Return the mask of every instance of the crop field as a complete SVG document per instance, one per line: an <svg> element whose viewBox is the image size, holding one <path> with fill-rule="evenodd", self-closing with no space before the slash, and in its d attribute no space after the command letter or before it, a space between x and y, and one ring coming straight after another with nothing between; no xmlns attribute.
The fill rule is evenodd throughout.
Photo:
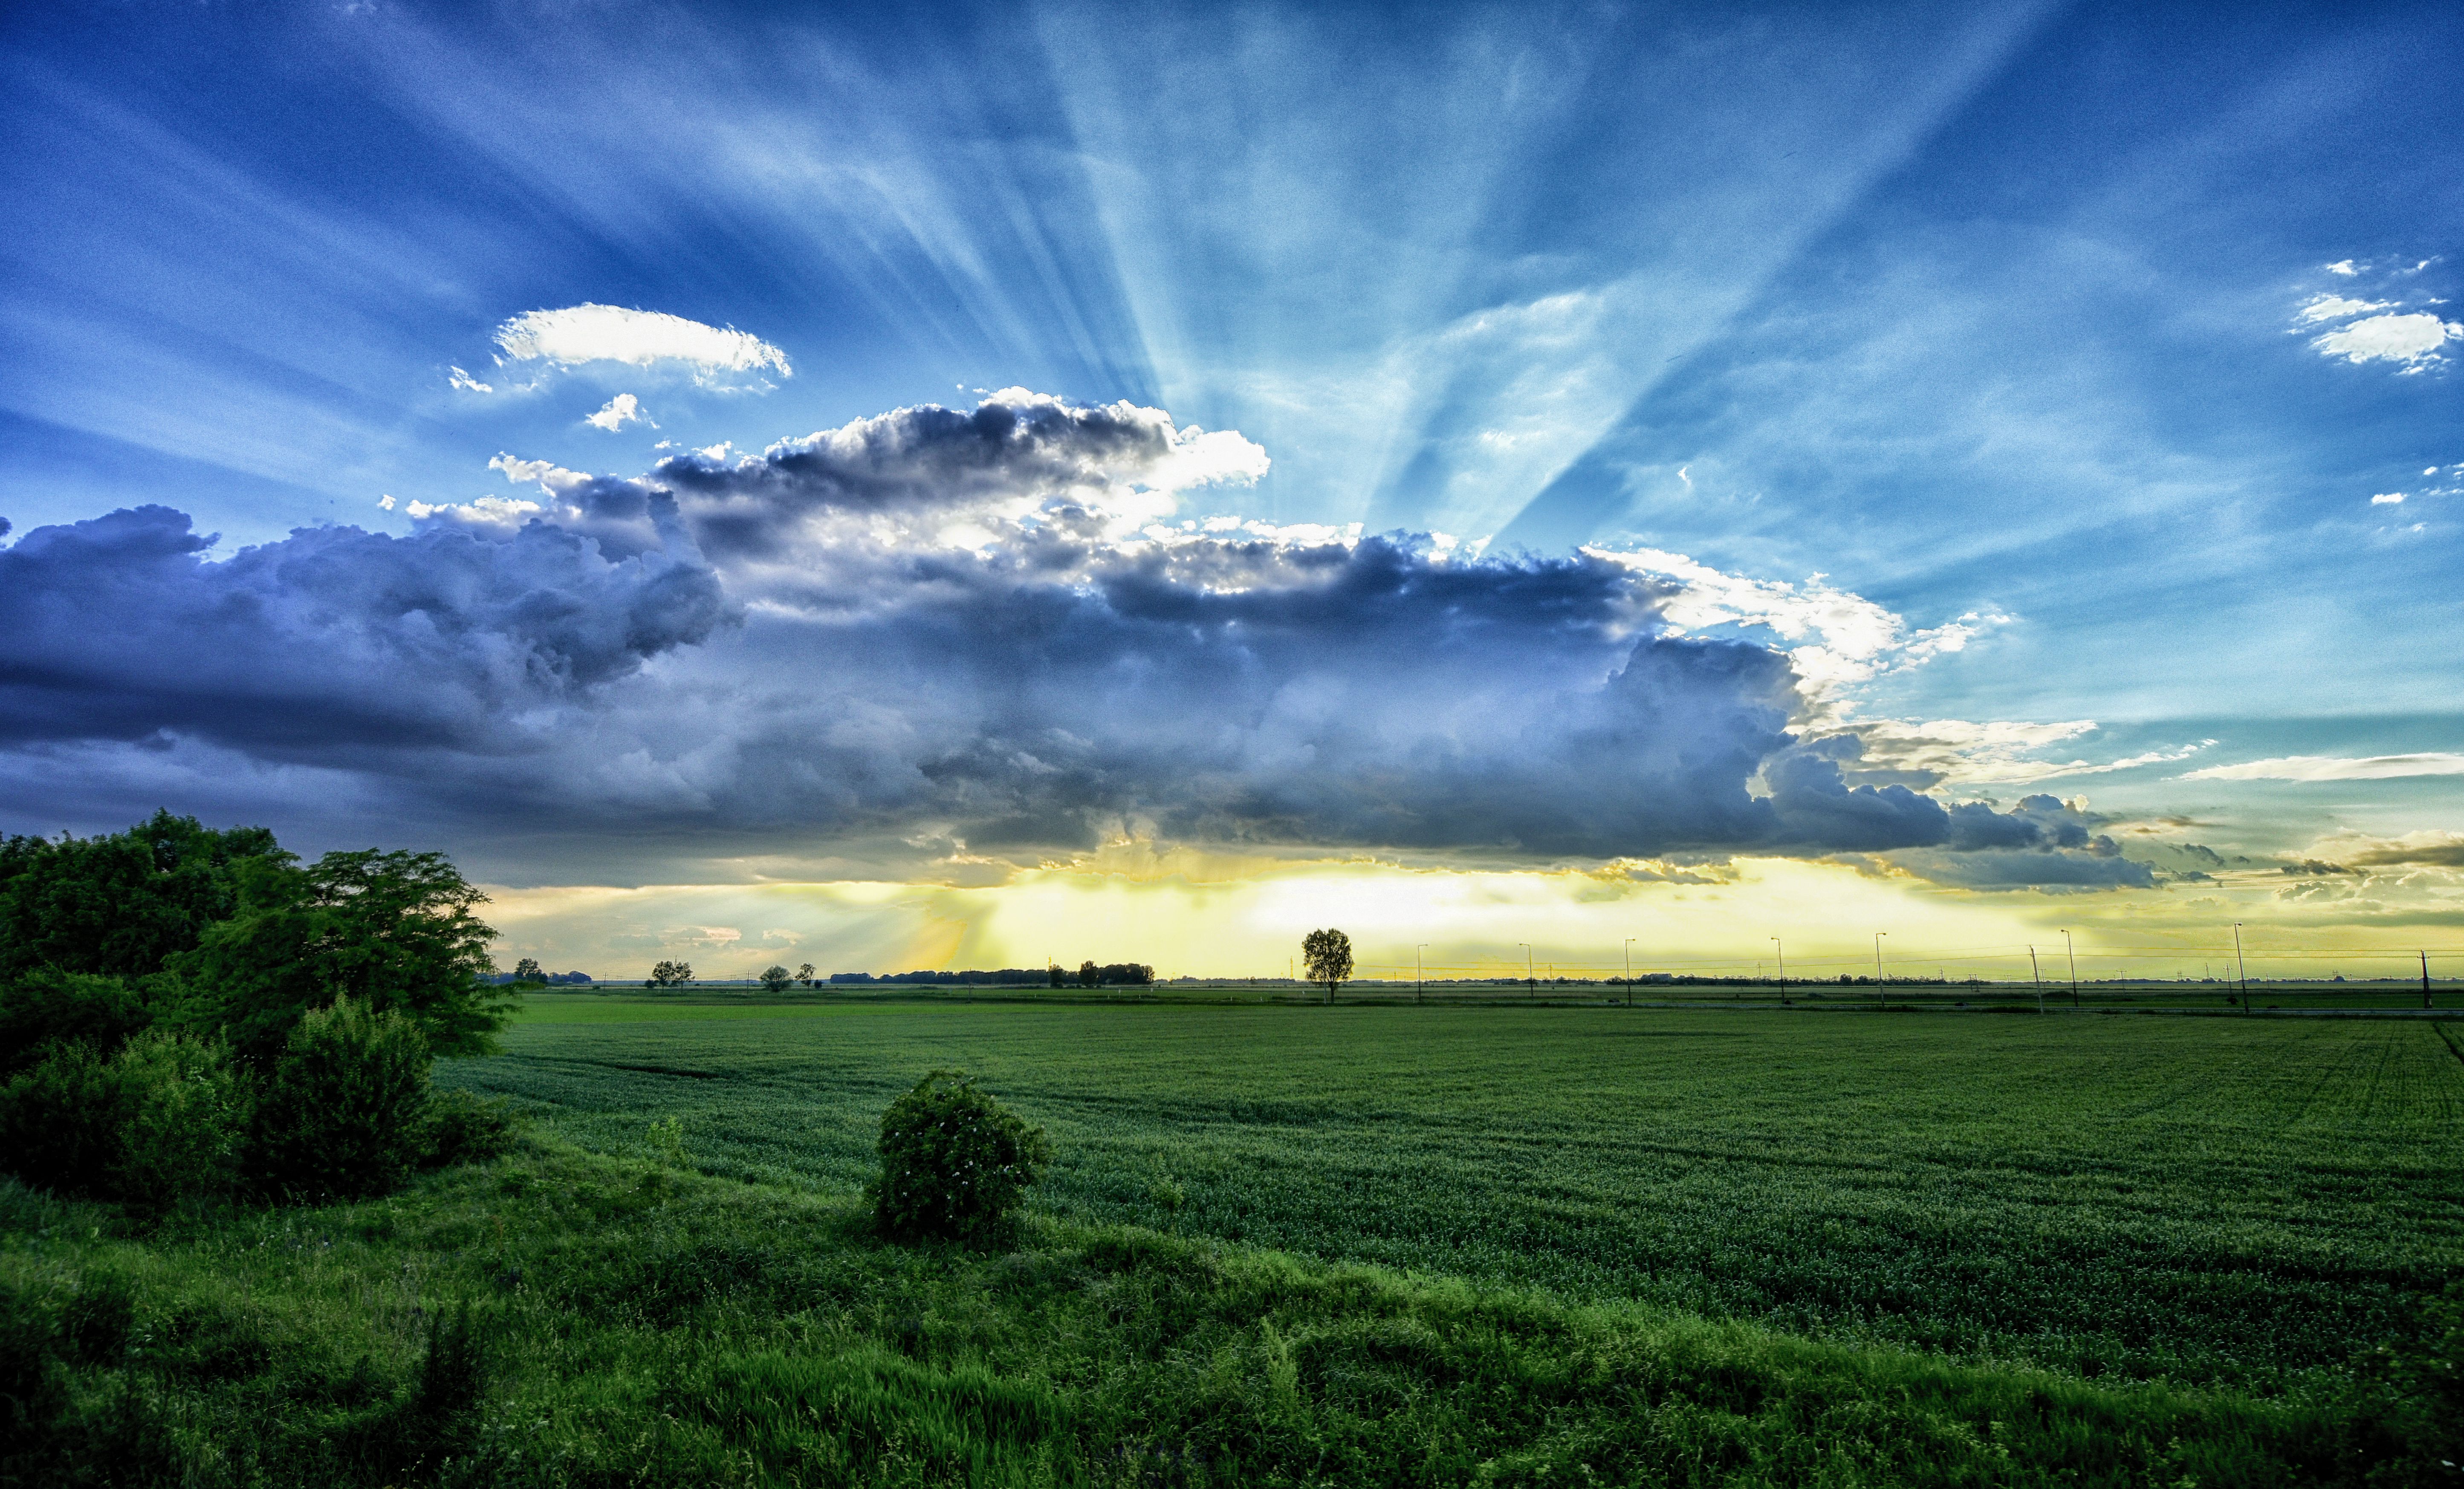
<svg viewBox="0 0 2464 1489"><path fill-rule="evenodd" d="M879 1112L926 1071L963 1066L1053 1137L1058 1157L1037 1205L1069 1221L1125 1222L1391 1268L1541 1287L1576 1302L1630 1301L1848 1342L1885 1343L2099 1377L2158 1377L2273 1394L2348 1360L2464 1264L2464 1031L2419 1020L1739 1013L1612 1008L977 1003L930 999L662 999L599 993L537 996L495 1057L441 1069L440 1080L515 1098L550 1130L589 1150L650 1157L653 1121L677 1119L684 1161L705 1171L850 1195L869 1172Z"/></svg>

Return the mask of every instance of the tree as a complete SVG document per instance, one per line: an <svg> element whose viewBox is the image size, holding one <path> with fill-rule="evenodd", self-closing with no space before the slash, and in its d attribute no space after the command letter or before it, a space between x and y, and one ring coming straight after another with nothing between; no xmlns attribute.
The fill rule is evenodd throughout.
<svg viewBox="0 0 2464 1489"><path fill-rule="evenodd" d="M960 1072L935 1071L891 1104L883 1116L879 1145L881 1174L869 1188L880 1230L893 1237L912 1240L949 1239L976 1245L998 1243L1011 1231L1010 1215L1051 1160L1051 1144L1041 1128L1030 1128Z"/></svg>
<svg viewBox="0 0 2464 1489"><path fill-rule="evenodd" d="M813 964L808 962L799 965L794 977L808 989L816 985L817 970Z"/></svg>
<svg viewBox="0 0 2464 1489"><path fill-rule="evenodd" d="M1089 988L1101 986L1102 976L1100 967L1090 960L1084 960L1076 974L1077 980L1080 986Z"/></svg>
<svg viewBox="0 0 2464 1489"><path fill-rule="evenodd" d="M1353 951L1348 935L1338 929L1314 930L1306 935L1302 944L1303 957L1309 980L1326 984L1331 1003L1339 986L1351 977L1353 968Z"/></svg>
<svg viewBox="0 0 2464 1489"><path fill-rule="evenodd" d="M125 832L85 839L12 837L0 842L0 977L49 965L69 973L134 976L158 974L168 956L195 949L208 925L235 915L240 906L240 866L253 861L296 864L266 828L206 829L194 818L176 818L164 811Z"/></svg>
<svg viewBox="0 0 2464 1489"><path fill-rule="evenodd" d="M784 992L793 982L793 976L784 966L774 964L759 973L759 979L766 993L776 994Z"/></svg>
<svg viewBox="0 0 2464 1489"><path fill-rule="evenodd" d="M644 987L668 988L691 983L695 977L691 963L664 960L654 965Z"/></svg>
<svg viewBox="0 0 2464 1489"><path fill-rule="evenodd" d="M369 849L329 853L306 869L268 855L239 861L239 912L206 929L195 949L167 959L188 988L179 1022L227 1037L237 1056L259 1067L271 1062L303 1015L348 997L371 1014L396 1012L414 1023L436 1056L488 1053L512 1003L491 981L487 943L496 933L473 912L488 899L440 854Z"/></svg>
<svg viewBox="0 0 2464 1489"><path fill-rule="evenodd" d="M515 981L545 983L546 975L541 966L535 958L523 957L517 961L514 974Z"/></svg>

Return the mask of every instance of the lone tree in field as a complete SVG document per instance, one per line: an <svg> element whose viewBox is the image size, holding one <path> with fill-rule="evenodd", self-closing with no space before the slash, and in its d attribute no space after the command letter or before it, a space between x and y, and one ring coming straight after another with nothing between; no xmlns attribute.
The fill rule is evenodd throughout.
<svg viewBox="0 0 2464 1489"><path fill-rule="evenodd" d="M792 984L794 977L784 966L775 964L761 971L759 979L766 993L776 994L783 992Z"/></svg>
<svg viewBox="0 0 2464 1489"><path fill-rule="evenodd" d="M695 976L689 962L662 961L655 965L644 985L648 987L660 988L678 986L692 982Z"/></svg>
<svg viewBox="0 0 2464 1489"><path fill-rule="evenodd" d="M539 963L534 958L524 957L519 959L514 972L515 980L526 982L544 982L546 976Z"/></svg>
<svg viewBox="0 0 2464 1489"><path fill-rule="evenodd" d="M808 988L814 986L817 974L815 966L808 962L800 965L795 974L796 979Z"/></svg>
<svg viewBox="0 0 2464 1489"><path fill-rule="evenodd" d="M1304 962L1310 981L1326 984L1331 1003L1339 986L1351 977L1353 968L1353 951L1348 935L1339 930L1324 929L1310 931L1305 936L1302 947Z"/></svg>

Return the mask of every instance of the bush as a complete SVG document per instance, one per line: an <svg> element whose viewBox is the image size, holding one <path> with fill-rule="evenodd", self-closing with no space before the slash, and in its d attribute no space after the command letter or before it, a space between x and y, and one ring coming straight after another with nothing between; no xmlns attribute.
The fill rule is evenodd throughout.
<svg viewBox="0 0 2464 1489"><path fill-rule="evenodd" d="M134 1097L114 1060L87 1043L54 1045L46 1059L0 1087L0 1160L27 1185L63 1194L86 1194L118 1166L123 1134L134 1107Z"/></svg>
<svg viewBox="0 0 2464 1489"><path fill-rule="evenodd" d="M986 1245L1007 1237L1011 1213L1049 1161L1051 1145L1041 1128L1029 1128L959 1072L935 1071L891 1104L884 1115L880 1140L881 1174L870 1190L882 1232L899 1239L946 1239Z"/></svg>
<svg viewBox="0 0 2464 1489"><path fill-rule="evenodd" d="M56 1045L46 1060L0 1089L0 1145L14 1173L28 1184L61 1193L124 1201L141 1210L157 1212L226 1196L231 1186L248 1106L244 1085L220 1048L165 1031L144 1033L109 1059L83 1042Z"/></svg>
<svg viewBox="0 0 2464 1489"><path fill-rule="evenodd" d="M431 1060L427 1038L411 1019L390 1010L375 1014L346 999L306 1014L292 1031L258 1100L251 1161L257 1182L271 1193L307 1199L361 1197L391 1191L420 1158L429 1109L427 1083Z"/></svg>
<svg viewBox="0 0 2464 1489"><path fill-rule="evenodd" d="M51 1044L73 1041L90 1044L107 1057L151 1021L151 1014L138 995L119 977L67 973L47 966L0 983L0 1078L11 1077L38 1063Z"/></svg>
<svg viewBox="0 0 2464 1489"><path fill-rule="evenodd" d="M505 1102L483 1100L466 1090L434 1090L429 1098L422 1119L422 1133L419 1144L421 1167L432 1168L496 1158L511 1149L514 1116Z"/></svg>

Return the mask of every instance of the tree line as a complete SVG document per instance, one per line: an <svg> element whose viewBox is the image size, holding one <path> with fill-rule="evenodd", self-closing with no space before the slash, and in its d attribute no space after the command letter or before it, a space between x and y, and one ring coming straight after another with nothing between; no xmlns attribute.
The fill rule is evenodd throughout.
<svg viewBox="0 0 2464 1489"><path fill-rule="evenodd" d="M429 1084L434 1059L491 1051L513 1000L494 980L486 945L496 933L474 913L486 900L441 854L371 849L333 852L307 864L261 828L214 829L161 811L128 831L84 839L14 836L0 842L0 1165L32 1185L159 1209L237 1196L315 1199L384 1192L417 1165L446 1162L502 1144L508 1122L500 1111Z"/></svg>

